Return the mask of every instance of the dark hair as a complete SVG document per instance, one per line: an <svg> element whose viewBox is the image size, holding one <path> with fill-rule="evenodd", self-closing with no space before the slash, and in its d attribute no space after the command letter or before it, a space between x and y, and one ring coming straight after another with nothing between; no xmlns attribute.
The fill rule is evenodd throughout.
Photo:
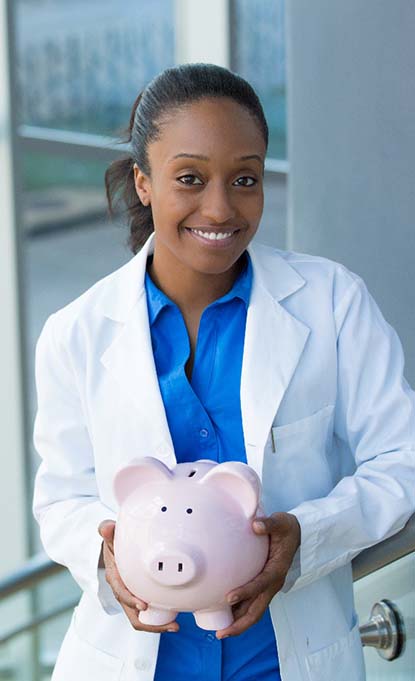
<svg viewBox="0 0 415 681"><path fill-rule="evenodd" d="M128 245L135 255L154 229L151 206L144 206L140 201L135 188L133 167L135 162L146 175L151 176L147 152L148 144L159 138L162 121L175 109L204 98L229 97L247 109L257 121L267 148L268 144L268 128L262 106L253 88L241 77L225 68L212 64L196 63L182 65L166 69L152 80L134 102L125 141L131 144L131 155L114 162L109 166L105 174L105 185L110 215L113 215L114 200L117 195L123 202L127 211L130 231Z"/></svg>

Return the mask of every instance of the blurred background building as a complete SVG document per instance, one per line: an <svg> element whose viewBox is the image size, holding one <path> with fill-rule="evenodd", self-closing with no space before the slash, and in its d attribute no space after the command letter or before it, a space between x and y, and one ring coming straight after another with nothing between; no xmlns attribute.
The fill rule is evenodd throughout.
<svg viewBox="0 0 415 681"><path fill-rule="evenodd" d="M2 441L0 489L4 519L0 571L0 679L28 681L47 680L74 605L80 594L68 572L54 570L42 554L37 525L30 514L33 478L39 462L31 441L36 402L33 365L35 344L46 317L132 257L126 246L128 233L121 217L112 223L107 218L103 178L108 163L120 153L119 140L138 92L161 70L176 63L203 61L229 66L251 82L263 102L271 133L266 169L266 199L264 215L257 239L273 246L320 254L344 263L363 277L388 321L398 330L406 356L406 377L415 386L414 254L415 172L415 92L413 87L415 6L411 0L334 3L329 0L195 0L104 0L0 0L0 201L2 220L0 235L0 286L3 315L0 361L0 423ZM415 678L415 577L414 538L406 536L356 566L356 595L361 622L368 618L374 601L390 597L407 623L407 646L395 662L385 662L373 648L365 651L369 680L390 679L405 681Z"/></svg>

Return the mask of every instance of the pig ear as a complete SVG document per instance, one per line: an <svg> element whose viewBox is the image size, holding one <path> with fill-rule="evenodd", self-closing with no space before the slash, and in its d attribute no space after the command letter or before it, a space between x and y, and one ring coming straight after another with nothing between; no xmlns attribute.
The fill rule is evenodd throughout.
<svg viewBox="0 0 415 681"><path fill-rule="evenodd" d="M257 509L261 492L261 484L258 475L247 465L241 462L225 462L214 467L201 479L198 484L203 485L211 485L222 490L236 501L242 509L247 518L253 517Z"/></svg>
<svg viewBox="0 0 415 681"><path fill-rule="evenodd" d="M163 463L157 459L150 457L145 457L138 459L134 459L116 473L113 483L113 487L116 499L120 505L131 493L142 485L150 482L171 479L173 475L170 469Z"/></svg>

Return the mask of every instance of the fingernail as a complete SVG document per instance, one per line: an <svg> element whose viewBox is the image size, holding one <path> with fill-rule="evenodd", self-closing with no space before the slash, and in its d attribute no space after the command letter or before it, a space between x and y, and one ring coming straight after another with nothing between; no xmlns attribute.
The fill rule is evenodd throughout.
<svg viewBox="0 0 415 681"><path fill-rule="evenodd" d="M176 632L176 629L174 628L168 628L168 630L166 631L171 632Z"/></svg>
<svg viewBox="0 0 415 681"><path fill-rule="evenodd" d="M219 639L217 640L222 640L229 637L229 635L222 635L224 636L220 636L216 637Z"/></svg>
<svg viewBox="0 0 415 681"><path fill-rule="evenodd" d="M254 524L255 529L261 531L265 531L265 525L264 523L259 521L255 521Z"/></svg>
<svg viewBox="0 0 415 681"><path fill-rule="evenodd" d="M229 597L228 603L231 605L236 604L239 600L239 596L235 595L230 598Z"/></svg>

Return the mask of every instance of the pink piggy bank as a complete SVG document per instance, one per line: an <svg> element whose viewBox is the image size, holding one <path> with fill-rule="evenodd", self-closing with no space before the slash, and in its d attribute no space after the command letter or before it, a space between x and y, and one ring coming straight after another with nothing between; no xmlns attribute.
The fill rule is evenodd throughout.
<svg viewBox="0 0 415 681"><path fill-rule="evenodd" d="M114 491L120 507L114 537L114 555L120 575L129 590L148 604L148 608L139 614L139 619L143 624L162 625L174 621L178 612L193 612L198 626L204 629L219 630L233 623L232 609L226 602L226 594L231 590L248 582L260 573L268 557L269 539L267 535L256 535L252 528L252 519L262 511L259 507L261 484L256 473L246 464L239 462L227 462L219 464L205 460L179 464L172 471L158 459L147 457L133 461L117 473L114 482Z"/></svg>

